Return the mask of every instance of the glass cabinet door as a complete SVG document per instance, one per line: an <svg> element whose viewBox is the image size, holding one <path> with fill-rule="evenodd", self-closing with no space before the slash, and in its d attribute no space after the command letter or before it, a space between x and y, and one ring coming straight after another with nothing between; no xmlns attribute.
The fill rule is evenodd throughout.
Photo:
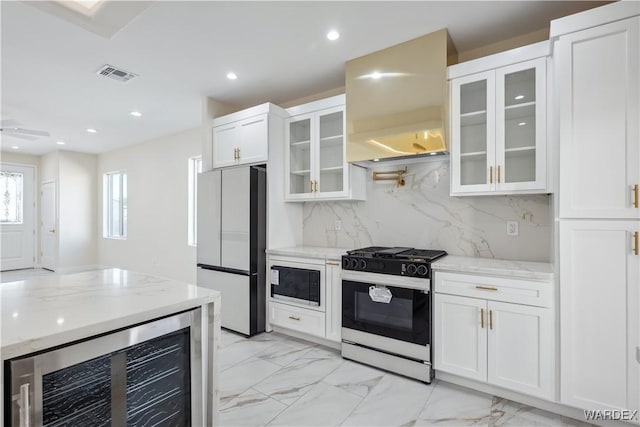
<svg viewBox="0 0 640 427"><path fill-rule="evenodd" d="M494 152L495 148L494 139L494 88L495 82L493 72L488 72L458 79L453 82L453 120L452 127L454 144L453 171L454 177L452 190L461 192L470 191L489 191L493 189Z"/></svg>
<svg viewBox="0 0 640 427"><path fill-rule="evenodd" d="M497 173L496 178L498 190L520 190L543 188L545 172L544 150L541 143L545 137L545 58L511 66L496 70L497 102L496 118L497 124L496 140L497 144L496 153Z"/></svg>
<svg viewBox="0 0 640 427"><path fill-rule="evenodd" d="M344 143L344 109L341 107L322 111L318 116L318 122L319 132L317 144L318 154L317 192L324 193L342 192L345 188Z"/></svg>
<svg viewBox="0 0 640 427"><path fill-rule="evenodd" d="M288 164L289 176L288 191L290 195L301 194L308 194L313 192L312 181L312 157L311 152L312 146L311 142L312 136L312 116L308 115L289 122L287 126L288 156Z"/></svg>

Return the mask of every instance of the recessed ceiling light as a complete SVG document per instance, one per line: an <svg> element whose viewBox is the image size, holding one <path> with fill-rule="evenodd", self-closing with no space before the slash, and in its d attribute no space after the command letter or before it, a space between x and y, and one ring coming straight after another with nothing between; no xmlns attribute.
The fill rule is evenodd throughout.
<svg viewBox="0 0 640 427"><path fill-rule="evenodd" d="M327 38L332 41L339 39L340 35L337 31L333 30L327 33Z"/></svg>
<svg viewBox="0 0 640 427"><path fill-rule="evenodd" d="M131 110L130 115L136 117L141 117L142 115L142 113L138 111L132 111Z"/></svg>
<svg viewBox="0 0 640 427"><path fill-rule="evenodd" d="M56 321L58 325L62 325L64 323L65 319L61 317L58 317Z"/></svg>
<svg viewBox="0 0 640 427"><path fill-rule="evenodd" d="M517 95L513 98L516 100L520 100L524 98L524 95Z"/></svg>
<svg viewBox="0 0 640 427"><path fill-rule="evenodd" d="M382 76L383 75L379 72L375 71L369 76L373 79L380 79Z"/></svg>
<svg viewBox="0 0 640 427"><path fill-rule="evenodd" d="M92 128L87 128L86 131L90 133L97 133L97 130Z"/></svg>
<svg viewBox="0 0 640 427"><path fill-rule="evenodd" d="M381 159L378 158L373 159L374 162L377 162Z"/></svg>
<svg viewBox="0 0 640 427"><path fill-rule="evenodd" d="M428 154L431 156L437 155L437 152L432 152Z"/></svg>
<svg viewBox="0 0 640 427"><path fill-rule="evenodd" d="M231 80L235 80L237 79L237 75L235 73L231 72L230 72L228 73L227 73L226 77Z"/></svg>
<svg viewBox="0 0 640 427"><path fill-rule="evenodd" d="M19 147L14 145L14 146L11 147L11 148L16 150L20 148Z"/></svg>
<svg viewBox="0 0 640 427"><path fill-rule="evenodd" d="M525 126L526 124L526 122L520 122L519 121L518 126Z"/></svg>
<svg viewBox="0 0 640 427"><path fill-rule="evenodd" d="M65 145L65 142L61 141L57 141L57 145Z"/></svg>

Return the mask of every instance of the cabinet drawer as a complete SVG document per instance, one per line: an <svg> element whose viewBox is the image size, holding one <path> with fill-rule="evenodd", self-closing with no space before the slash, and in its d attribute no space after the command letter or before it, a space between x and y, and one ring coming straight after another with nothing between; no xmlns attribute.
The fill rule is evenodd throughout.
<svg viewBox="0 0 640 427"><path fill-rule="evenodd" d="M435 292L501 301L536 306L547 307L551 306L553 287L552 283L531 281L516 279L481 276L436 271L435 276Z"/></svg>
<svg viewBox="0 0 640 427"><path fill-rule="evenodd" d="M270 323L275 326L278 326L321 337L325 337L325 313L270 301L269 304L269 311Z"/></svg>

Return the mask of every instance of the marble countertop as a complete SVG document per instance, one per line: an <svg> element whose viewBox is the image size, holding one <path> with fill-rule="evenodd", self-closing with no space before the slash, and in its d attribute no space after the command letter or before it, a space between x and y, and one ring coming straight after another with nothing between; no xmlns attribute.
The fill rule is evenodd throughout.
<svg viewBox="0 0 640 427"><path fill-rule="evenodd" d="M341 256L345 254L348 249L344 248L333 248L309 246L297 246L299 247L279 248L266 250L267 254L272 255L287 256L319 259L330 260L341 260Z"/></svg>
<svg viewBox="0 0 640 427"><path fill-rule="evenodd" d="M447 255L431 264L433 270L440 271L445 271L482 274L532 280L545 281L553 281L554 277L554 268L552 264L548 263L505 260Z"/></svg>
<svg viewBox="0 0 640 427"><path fill-rule="evenodd" d="M51 276L40 276L21 281L0 283L1 315L1 328L0 351L3 360L31 353L168 315L220 300L219 292L164 278L118 269L105 269L74 274Z"/></svg>

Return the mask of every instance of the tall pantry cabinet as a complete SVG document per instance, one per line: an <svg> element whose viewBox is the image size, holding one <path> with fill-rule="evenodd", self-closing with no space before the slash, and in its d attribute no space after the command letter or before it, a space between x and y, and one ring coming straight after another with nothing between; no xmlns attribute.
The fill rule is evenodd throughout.
<svg viewBox="0 0 640 427"><path fill-rule="evenodd" d="M620 2L551 22L551 36L555 46L553 55L556 72L560 154L559 201L560 338L560 394L562 403L584 409L635 409L640 407L640 256L639 252L640 214L638 188L640 181L639 85L640 81L640 7L638 2Z"/></svg>

